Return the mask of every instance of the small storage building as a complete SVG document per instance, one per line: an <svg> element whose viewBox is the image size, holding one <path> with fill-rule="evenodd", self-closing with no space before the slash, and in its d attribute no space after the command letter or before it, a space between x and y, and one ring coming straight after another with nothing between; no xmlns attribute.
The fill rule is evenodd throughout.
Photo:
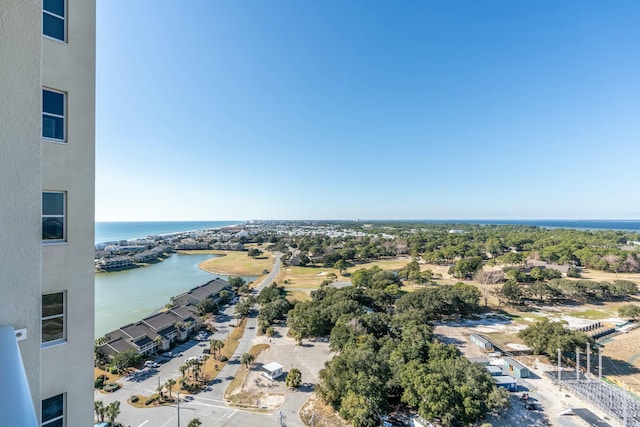
<svg viewBox="0 0 640 427"><path fill-rule="evenodd" d="M433 426L435 425L430 422L425 420L421 417L418 415L413 415L410 419L410 426L413 427L435 427Z"/></svg>
<svg viewBox="0 0 640 427"><path fill-rule="evenodd" d="M271 380L274 380L279 377L283 374L282 370L283 366L276 362L271 362L271 363L264 365L263 368L265 371L264 375Z"/></svg>
<svg viewBox="0 0 640 427"><path fill-rule="evenodd" d="M490 365L490 359L486 358L469 358L469 361L473 363L476 363L481 365L486 366Z"/></svg>
<svg viewBox="0 0 640 427"><path fill-rule="evenodd" d="M530 376L530 372L528 368L513 359L509 357L505 357L503 363L503 367L504 371L510 375L514 376L516 378L527 378Z"/></svg>
<svg viewBox="0 0 640 427"><path fill-rule="evenodd" d="M493 351L493 344L487 339L477 334L471 334L470 337L471 342L475 344L479 347L486 351Z"/></svg>
<svg viewBox="0 0 640 427"><path fill-rule="evenodd" d="M487 371L488 370L492 377L498 376L502 376L503 374L502 368L501 368L498 366L488 365L490 366L486 366Z"/></svg>
<svg viewBox="0 0 640 427"><path fill-rule="evenodd" d="M510 376L502 375L501 376L497 376L493 377L494 381L495 381L497 386L499 387L503 387L509 390L510 391L516 391L517 389L517 384L516 379Z"/></svg>

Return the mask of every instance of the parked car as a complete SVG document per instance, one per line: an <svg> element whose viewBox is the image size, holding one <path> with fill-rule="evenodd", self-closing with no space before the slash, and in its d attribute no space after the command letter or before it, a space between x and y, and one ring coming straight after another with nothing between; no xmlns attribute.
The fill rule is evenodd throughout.
<svg viewBox="0 0 640 427"><path fill-rule="evenodd" d="M164 357L171 358L175 357L174 352L173 354L170 350L169 352L166 352L161 355Z"/></svg>
<svg viewBox="0 0 640 427"><path fill-rule="evenodd" d="M147 368L156 368L160 366L156 363L157 362L152 361L147 361L144 363L144 367Z"/></svg>

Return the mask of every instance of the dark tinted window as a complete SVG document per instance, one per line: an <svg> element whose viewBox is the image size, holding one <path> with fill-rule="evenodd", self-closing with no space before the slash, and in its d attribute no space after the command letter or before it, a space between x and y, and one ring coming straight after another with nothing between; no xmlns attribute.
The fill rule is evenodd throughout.
<svg viewBox="0 0 640 427"><path fill-rule="evenodd" d="M50 426L62 426L62 419L57 420L61 422L59 424L55 422L46 424L49 421L55 420L57 418L63 417L64 411L64 396L61 394L56 396L46 399L42 401L42 417L43 425Z"/></svg>
<svg viewBox="0 0 640 427"><path fill-rule="evenodd" d="M42 215L64 215L64 193L43 192L42 197Z"/></svg>
<svg viewBox="0 0 640 427"><path fill-rule="evenodd" d="M62 41L65 41L65 0L43 0L43 34Z"/></svg>

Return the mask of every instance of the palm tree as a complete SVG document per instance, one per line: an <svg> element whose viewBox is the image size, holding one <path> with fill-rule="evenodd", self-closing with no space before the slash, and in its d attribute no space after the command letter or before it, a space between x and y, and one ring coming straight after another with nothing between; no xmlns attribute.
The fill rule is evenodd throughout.
<svg viewBox="0 0 640 427"><path fill-rule="evenodd" d="M164 340L162 336L161 335L157 335L153 340L156 345L155 349L156 353L157 353L160 348L160 346L163 342Z"/></svg>
<svg viewBox="0 0 640 427"><path fill-rule="evenodd" d="M176 383L176 381L175 380L170 378L166 381L165 386L169 393L169 397L171 400L172 396L172 388Z"/></svg>
<svg viewBox="0 0 640 427"><path fill-rule="evenodd" d="M195 418L190 421L187 427L200 427L202 424L202 422L197 418Z"/></svg>
<svg viewBox="0 0 640 427"><path fill-rule="evenodd" d="M189 321L185 322L184 321L183 328L187 331L189 331L190 327L191 328L193 324L193 322Z"/></svg>
<svg viewBox="0 0 640 427"><path fill-rule="evenodd" d="M216 359L220 359L221 355L221 351L224 346L224 342L221 340L215 339L211 339L210 342L210 351L215 354L218 354L214 357L216 357Z"/></svg>
<svg viewBox="0 0 640 427"><path fill-rule="evenodd" d="M195 381L198 381L198 375L201 371L200 367L202 366L201 362L197 360L194 360L193 362L193 366L192 371L194 375L195 379Z"/></svg>
<svg viewBox="0 0 640 427"><path fill-rule="evenodd" d="M255 359L255 357L253 354L249 353L244 353L241 357L241 363L245 364L248 369Z"/></svg>
<svg viewBox="0 0 640 427"><path fill-rule="evenodd" d="M184 326L182 322L176 322L174 326L175 330L176 328L176 333L178 337L180 336L180 332L183 327Z"/></svg>
<svg viewBox="0 0 640 427"><path fill-rule="evenodd" d="M107 407L106 408L106 414L110 424L113 424L120 413L120 401L114 401L110 403L109 403Z"/></svg>
<svg viewBox="0 0 640 427"><path fill-rule="evenodd" d="M181 373L184 379L185 375L189 368L185 363L178 368Z"/></svg>
<svg viewBox="0 0 640 427"><path fill-rule="evenodd" d="M102 401L98 400L99 401L94 401L94 410L96 414L96 416L99 422L104 422L105 414L106 409Z"/></svg>

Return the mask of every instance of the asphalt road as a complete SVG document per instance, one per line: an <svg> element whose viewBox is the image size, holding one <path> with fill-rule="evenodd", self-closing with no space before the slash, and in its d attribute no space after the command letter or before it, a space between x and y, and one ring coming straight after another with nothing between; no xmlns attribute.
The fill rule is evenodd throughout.
<svg viewBox="0 0 640 427"><path fill-rule="evenodd" d="M103 401L105 406L112 401L119 400L121 413L116 420L129 427L158 427L179 426L186 427L191 419L198 418L204 427L233 426L263 427L280 425L279 419L283 414L285 418L282 425L291 426L303 426L297 416L297 410L304 401L299 402L300 398L289 399L283 406L284 410L269 414L258 414L227 407L223 399L224 393L239 368L241 355L247 352L256 336L256 328L257 320L255 314L248 318L244 334L236 350L211 386L206 390L194 396L180 395L178 411L178 405L149 408L134 408L125 402L132 395L151 395L157 391L158 386L170 378L177 379L181 376L178 367L183 364L186 358L202 354L202 350L209 345L205 342L190 340L177 346L172 352L183 353L182 357L170 359L160 357L156 360L164 362L157 368L145 368L119 381L123 388L111 394L104 394L96 389L94 399ZM217 315L216 327L217 331L208 338L226 340L234 322L235 306L229 305ZM273 282L281 267L280 254L276 254L276 258L272 270L255 288L259 292L266 286Z"/></svg>

